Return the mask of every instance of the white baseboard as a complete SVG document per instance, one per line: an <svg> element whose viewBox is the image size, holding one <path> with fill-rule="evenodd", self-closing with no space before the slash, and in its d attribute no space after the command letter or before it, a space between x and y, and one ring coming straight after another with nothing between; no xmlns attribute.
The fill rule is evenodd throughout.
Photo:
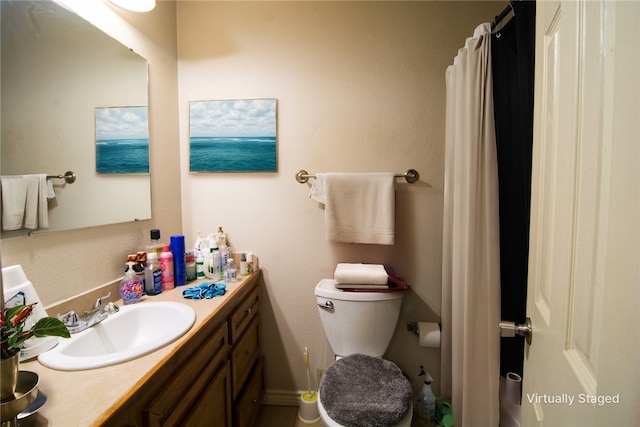
<svg viewBox="0 0 640 427"><path fill-rule="evenodd" d="M298 407L300 402L300 397L305 391L277 390L271 390L267 389L264 394L262 402L263 405L284 406L291 406Z"/></svg>

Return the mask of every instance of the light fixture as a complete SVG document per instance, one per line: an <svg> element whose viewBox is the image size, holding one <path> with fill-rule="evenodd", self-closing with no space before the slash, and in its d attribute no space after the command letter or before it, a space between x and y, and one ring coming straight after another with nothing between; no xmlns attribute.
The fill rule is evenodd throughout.
<svg viewBox="0 0 640 427"><path fill-rule="evenodd" d="M156 4L156 0L108 0L108 2L122 9L133 12L138 12L142 13L144 12L148 12L154 9Z"/></svg>

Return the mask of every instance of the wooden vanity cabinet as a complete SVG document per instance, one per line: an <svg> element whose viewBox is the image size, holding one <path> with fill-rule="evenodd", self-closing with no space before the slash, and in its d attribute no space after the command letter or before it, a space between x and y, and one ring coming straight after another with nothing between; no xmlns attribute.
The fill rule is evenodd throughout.
<svg viewBox="0 0 640 427"><path fill-rule="evenodd" d="M238 306L230 318L229 322L230 330L230 342L232 346L230 358L231 362L231 386L234 405L234 427L248 427L253 426L257 418L262 397L263 385L263 361L260 356L259 343L259 293L257 287Z"/></svg>
<svg viewBox="0 0 640 427"><path fill-rule="evenodd" d="M257 273L212 317L208 319L163 363L159 365L146 376L126 398L98 421L95 425L116 426L164 426L249 427L254 425L258 414L264 388L263 379L263 359L260 355L258 339L259 327L259 294Z"/></svg>

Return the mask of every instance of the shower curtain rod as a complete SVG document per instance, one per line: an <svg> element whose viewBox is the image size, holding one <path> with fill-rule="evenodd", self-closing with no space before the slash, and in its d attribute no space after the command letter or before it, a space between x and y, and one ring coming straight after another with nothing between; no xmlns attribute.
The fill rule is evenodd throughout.
<svg viewBox="0 0 640 427"><path fill-rule="evenodd" d="M510 0L508 5L500 14L496 16L491 24L491 30L493 31L502 20L509 15L510 11L515 17L515 11L513 7L513 3L519 0Z"/></svg>

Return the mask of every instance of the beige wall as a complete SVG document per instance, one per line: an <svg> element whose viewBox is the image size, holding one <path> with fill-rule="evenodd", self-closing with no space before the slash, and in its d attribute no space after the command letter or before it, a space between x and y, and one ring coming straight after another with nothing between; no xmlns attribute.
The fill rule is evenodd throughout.
<svg viewBox="0 0 640 427"><path fill-rule="evenodd" d="M505 2L199 2L179 1L177 9L181 169L183 208L183 230L191 246L199 229L206 235L222 224L234 248L258 253L266 282L262 310L262 349L266 357L266 386L270 393L306 389L306 379L302 356L305 345L309 348L313 373L328 366L333 356L320 324L313 291L320 278L332 277L336 262L388 263L413 286L405 299L397 331L387 355L415 379L421 363L432 373L439 388L439 349L418 349L416 338L406 331L406 321L439 320L440 302L445 100L444 71L477 24L489 21L502 10ZM188 173L189 101L264 97L278 98L278 172L269 174L192 174ZM404 172L408 168L418 169L422 180L412 186L398 180L396 245L392 247L328 243L325 239L323 210L307 197L309 187L296 182L293 175L302 167L310 172L343 171L359 172L378 171Z"/></svg>
<svg viewBox="0 0 640 427"><path fill-rule="evenodd" d="M152 196L152 220L71 231L50 233L11 239L1 240L2 265L21 264L27 276L34 284L40 297L46 306L118 279L122 276L124 262L128 253L144 248L149 238L149 228L160 227L164 236L181 232L180 178L179 165L176 161L179 152L178 143L176 41L175 6L174 2L160 2L152 13L142 14L126 13L110 7L100 0L66 0L70 7L108 33L146 58L149 62L150 104L150 157Z"/></svg>

